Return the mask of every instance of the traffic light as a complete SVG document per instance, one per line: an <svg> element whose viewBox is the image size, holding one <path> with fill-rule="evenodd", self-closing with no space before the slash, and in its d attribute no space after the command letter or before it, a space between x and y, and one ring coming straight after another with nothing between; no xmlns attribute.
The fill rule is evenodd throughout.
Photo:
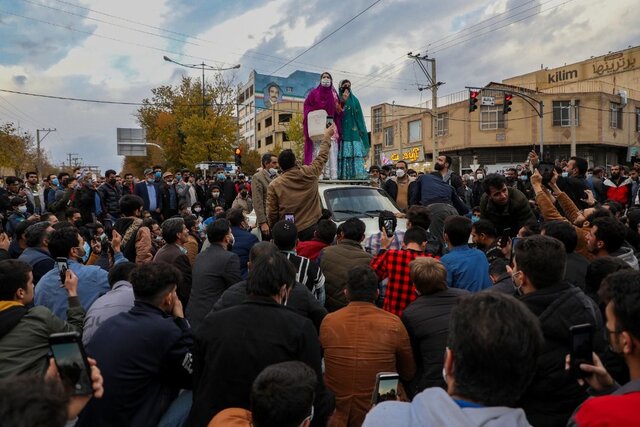
<svg viewBox="0 0 640 427"><path fill-rule="evenodd" d="M236 148L235 151L235 165L237 166L241 166L242 164L242 160L241 162L242 156L242 151L240 148Z"/></svg>
<svg viewBox="0 0 640 427"><path fill-rule="evenodd" d="M503 112L504 114L508 114L511 110L512 101L513 95L510 93L506 93L504 94L503 107Z"/></svg>
<svg viewBox="0 0 640 427"><path fill-rule="evenodd" d="M469 112L473 112L474 111L478 108L477 103L478 103L479 91L470 91L469 100Z"/></svg>

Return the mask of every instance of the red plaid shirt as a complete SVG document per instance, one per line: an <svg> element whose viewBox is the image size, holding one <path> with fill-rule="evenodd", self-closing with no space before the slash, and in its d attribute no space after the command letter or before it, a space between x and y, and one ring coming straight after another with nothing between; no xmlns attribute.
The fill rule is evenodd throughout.
<svg viewBox="0 0 640 427"><path fill-rule="evenodd" d="M410 270L409 266L410 262L419 257L433 257L429 253L406 249L404 250L387 250L377 256L372 260L371 265L380 280L388 279L384 301L383 309L396 315L401 317L402 312L417 296L410 279Z"/></svg>

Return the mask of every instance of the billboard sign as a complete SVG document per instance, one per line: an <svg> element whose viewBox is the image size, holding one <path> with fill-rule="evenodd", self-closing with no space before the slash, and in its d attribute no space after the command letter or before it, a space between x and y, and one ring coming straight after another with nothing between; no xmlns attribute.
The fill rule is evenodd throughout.
<svg viewBox="0 0 640 427"><path fill-rule="evenodd" d="M320 74L303 71L296 71L287 77L282 77L266 75L255 73L255 105L258 111L271 108L279 102L286 101L304 101L308 93L313 89L319 85L320 78Z"/></svg>
<svg viewBox="0 0 640 427"><path fill-rule="evenodd" d="M147 155L147 147L145 130L140 128L117 128L117 155L128 156L141 156L143 157Z"/></svg>

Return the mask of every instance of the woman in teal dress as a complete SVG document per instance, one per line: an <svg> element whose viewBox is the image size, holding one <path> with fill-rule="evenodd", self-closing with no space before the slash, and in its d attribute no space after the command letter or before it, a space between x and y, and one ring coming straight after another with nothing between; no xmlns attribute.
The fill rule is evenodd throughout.
<svg viewBox="0 0 640 427"><path fill-rule="evenodd" d="M338 175L339 179L350 180L364 180L368 179L368 174L365 168L365 162L368 156L370 144L362 110L359 101L351 91L351 82L348 80L343 80L339 86L341 101L343 107L342 130L342 140L339 148L338 159Z"/></svg>

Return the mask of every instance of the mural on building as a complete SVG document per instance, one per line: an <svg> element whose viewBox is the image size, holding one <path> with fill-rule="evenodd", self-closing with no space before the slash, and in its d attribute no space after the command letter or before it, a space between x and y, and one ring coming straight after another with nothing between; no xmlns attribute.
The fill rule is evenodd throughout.
<svg viewBox="0 0 640 427"><path fill-rule="evenodd" d="M301 71L296 71L287 77L282 77L266 75L255 73L255 106L258 111L272 108L275 103L286 101L304 101L305 95L319 84L320 74Z"/></svg>

